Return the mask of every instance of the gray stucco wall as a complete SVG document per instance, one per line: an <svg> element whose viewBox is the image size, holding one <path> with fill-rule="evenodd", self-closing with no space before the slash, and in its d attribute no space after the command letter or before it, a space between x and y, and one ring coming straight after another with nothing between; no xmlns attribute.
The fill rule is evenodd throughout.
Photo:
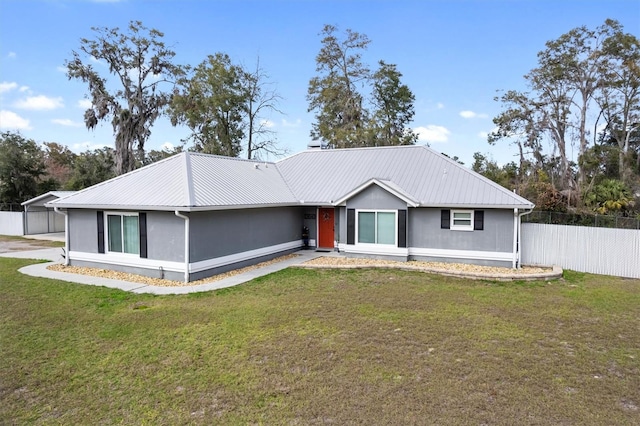
<svg viewBox="0 0 640 426"><path fill-rule="evenodd" d="M376 185L372 185L354 196L347 201L347 208L352 209L365 209L388 210L406 209L408 204Z"/></svg>
<svg viewBox="0 0 640 426"><path fill-rule="evenodd" d="M304 218L304 209L297 207L284 207L282 208L271 208L198 212L191 213L190 233L191 245L190 254L191 262L195 262L266 247L301 239L301 235Z"/></svg>
<svg viewBox="0 0 640 426"><path fill-rule="evenodd" d="M96 210L68 209L69 223L69 230L68 228L69 238L70 250L88 253L98 253L97 232L97 217Z"/></svg>
<svg viewBox="0 0 640 426"><path fill-rule="evenodd" d="M147 212L147 247L148 251L147 258L151 259L184 262L184 220L175 216L173 212L153 212ZM98 253L97 230L97 215L95 210L74 209L69 211L69 228L70 250L88 253ZM105 241L107 237L105 228ZM110 212L105 211L105 215Z"/></svg>
<svg viewBox="0 0 640 426"><path fill-rule="evenodd" d="M410 247L442 249L483 251L504 252L511 252L513 248L513 210L484 209L484 231L459 231L447 229L441 229L441 209L431 208L413 208L408 211L409 243Z"/></svg>
<svg viewBox="0 0 640 426"><path fill-rule="evenodd" d="M315 208L296 208L278 208L190 213L191 262L199 261L301 239L302 226L305 212L315 213ZM147 241L148 259L184 262L184 231L185 221L171 212L153 212L147 212ZM71 250L89 253L98 253L97 238L97 217L96 210L77 210L69 210L70 236ZM159 278L162 273L164 278L181 281L184 276L181 272L161 271L155 268L135 267L110 264L109 269ZM194 280L269 259L292 250L264 256L254 259L191 274L190 279ZM72 265L106 268L105 263L72 260ZM315 220L310 219L310 228L315 232Z"/></svg>
<svg viewBox="0 0 640 426"><path fill-rule="evenodd" d="M147 212L147 247L149 259L173 261L184 262L184 247L185 223L184 219L178 217L172 212L152 212Z"/></svg>

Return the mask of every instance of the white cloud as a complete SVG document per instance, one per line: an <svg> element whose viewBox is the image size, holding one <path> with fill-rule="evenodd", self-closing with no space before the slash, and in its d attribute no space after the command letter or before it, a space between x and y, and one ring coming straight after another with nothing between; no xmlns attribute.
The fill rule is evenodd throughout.
<svg viewBox="0 0 640 426"><path fill-rule="evenodd" d="M7 57L11 59L16 58L16 56L17 56L15 52L11 51L10 51L7 56Z"/></svg>
<svg viewBox="0 0 640 426"><path fill-rule="evenodd" d="M30 125L29 120L25 119L21 117L17 114L11 111L4 110L0 110L0 128L5 129L11 129L15 130L22 129L31 129Z"/></svg>
<svg viewBox="0 0 640 426"><path fill-rule="evenodd" d="M484 131L481 131L478 133L478 137L482 139L484 139L486 140L488 136L489 132Z"/></svg>
<svg viewBox="0 0 640 426"><path fill-rule="evenodd" d="M298 127L300 126L302 122L301 119L298 119L292 122L289 121L285 119L282 119L282 126L285 127Z"/></svg>
<svg viewBox="0 0 640 426"><path fill-rule="evenodd" d="M488 114L478 113L468 110L464 110L459 113L460 116L467 119L476 118L488 118Z"/></svg>
<svg viewBox="0 0 640 426"><path fill-rule="evenodd" d="M449 136L451 132L446 128L442 126L434 125L427 125L414 128L414 132L418 134L418 141L425 142L447 142Z"/></svg>
<svg viewBox="0 0 640 426"><path fill-rule="evenodd" d="M56 69L58 72L65 73L68 71L67 67L63 66L57 66Z"/></svg>
<svg viewBox="0 0 640 426"><path fill-rule="evenodd" d="M10 91L17 88L18 86L18 84L14 82L1 82L0 85L0 93L2 93Z"/></svg>
<svg viewBox="0 0 640 426"><path fill-rule="evenodd" d="M444 109L444 107L445 107L443 103L439 102L438 104L437 102L436 108L439 109Z"/></svg>
<svg viewBox="0 0 640 426"><path fill-rule="evenodd" d="M20 100L14 103L14 107L18 108L32 110L51 110L63 107L63 101L61 97L53 98L48 97L43 95L28 97L26 99Z"/></svg>
<svg viewBox="0 0 640 426"><path fill-rule="evenodd" d="M77 107L84 109L88 109L92 107L92 103L90 100L86 99L82 99L77 102Z"/></svg>
<svg viewBox="0 0 640 426"><path fill-rule="evenodd" d="M23 92L29 92L30 94L30 90L29 86L22 86L19 88L19 92L25 93Z"/></svg>
<svg viewBox="0 0 640 426"><path fill-rule="evenodd" d="M165 150L170 151L174 149L174 145L170 142L165 142L159 147L163 150Z"/></svg>
<svg viewBox="0 0 640 426"><path fill-rule="evenodd" d="M260 121L260 125L267 128L272 128L276 125L275 124L274 122L269 120L264 119Z"/></svg>
<svg viewBox="0 0 640 426"><path fill-rule="evenodd" d="M52 119L51 122L55 124L58 124L63 126L72 127L82 127L83 125L82 123L76 122L69 119Z"/></svg>

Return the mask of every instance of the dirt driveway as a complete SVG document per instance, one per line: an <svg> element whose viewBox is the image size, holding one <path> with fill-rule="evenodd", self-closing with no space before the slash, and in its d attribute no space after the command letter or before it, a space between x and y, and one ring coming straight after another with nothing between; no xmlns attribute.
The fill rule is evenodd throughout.
<svg viewBox="0 0 640 426"><path fill-rule="evenodd" d="M59 247L61 244L56 242L31 239L17 238L12 237L0 236L0 253L4 253L18 251L22 251L35 250L45 248Z"/></svg>

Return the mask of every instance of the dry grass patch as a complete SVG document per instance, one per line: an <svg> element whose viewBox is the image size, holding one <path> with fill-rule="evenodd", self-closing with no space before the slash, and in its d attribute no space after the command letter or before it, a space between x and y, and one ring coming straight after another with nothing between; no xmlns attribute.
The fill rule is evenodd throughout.
<svg viewBox="0 0 640 426"><path fill-rule="evenodd" d="M491 425L542 424L636 425L640 417L640 281L566 272L564 280L552 282L507 282L475 281L397 270L320 270L288 269L230 289L179 296L143 295L24 276L15 271L27 261L0 258L0 419L7 424L112 424L404 424Z"/></svg>
<svg viewBox="0 0 640 426"><path fill-rule="evenodd" d="M33 250L45 248L51 248L64 247L65 243L60 241L56 241L32 239L19 236L12 236L0 235L0 252L22 251L29 250Z"/></svg>

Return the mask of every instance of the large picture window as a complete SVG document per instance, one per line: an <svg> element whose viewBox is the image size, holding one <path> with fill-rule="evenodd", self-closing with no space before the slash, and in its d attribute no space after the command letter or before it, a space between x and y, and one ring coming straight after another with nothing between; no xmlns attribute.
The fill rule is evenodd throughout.
<svg viewBox="0 0 640 426"><path fill-rule="evenodd" d="M108 252L113 252L133 254L140 254L139 225L138 214L107 214Z"/></svg>
<svg viewBox="0 0 640 426"><path fill-rule="evenodd" d="M383 244L396 245L396 212L374 211L359 211L357 215L357 242L365 244Z"/></svg>

